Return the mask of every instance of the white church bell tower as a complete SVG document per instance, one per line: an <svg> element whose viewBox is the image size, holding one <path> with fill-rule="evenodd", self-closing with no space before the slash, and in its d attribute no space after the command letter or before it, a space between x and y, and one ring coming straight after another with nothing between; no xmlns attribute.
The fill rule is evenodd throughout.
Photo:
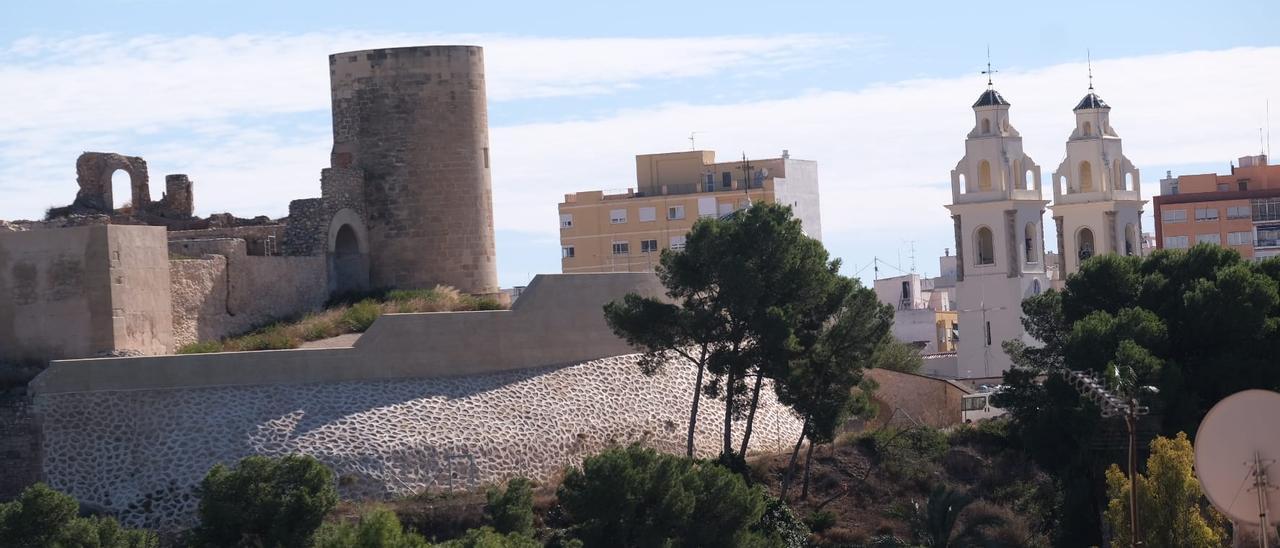
<svg viewBox="0 0 1280 548"><path fill-rule="evenodd" d="M1011 366L1011 360L1001 347L1003 340L1022 340L1030 344L1035 342L1021 326L1021 301L1050 287L1045 268L1042 219L1047 201L1042 199L1040 167L1023 152L1021 136L1008 120L1010 104L992 87L989 79L987 89L974 104L975 124L965 140L965 154L951 173L953 202L948 205L954 224L957 255L957 304L959 311L958 375L964 378L998 377Z"/></svg>
<svg viewBox="0 0 1280 548"><path fill-rule="evenodd" d="M1123 154L1121 140L1110 124L1109 115L1111 108L1094 92L1091 74L1088 94L1074 108L1075 126L1066 144L1066 157L1053 175L1054 202L1051 207L1058 234L1059 270L1063 278L1078 271L1083 261L1097 254L1114 253L1128 255L1141 255L1141 219L1143 204L1139 171Z"/></svg>

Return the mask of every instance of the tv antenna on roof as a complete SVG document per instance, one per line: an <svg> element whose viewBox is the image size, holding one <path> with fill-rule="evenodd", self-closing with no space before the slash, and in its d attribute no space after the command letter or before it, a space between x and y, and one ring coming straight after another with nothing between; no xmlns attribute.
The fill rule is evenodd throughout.
<svg viewBox="0 0 1280 548"><path fill-rule="evenodd" d="M691 151L696 150L696 135L700 133L707 133L703 131L692 131L687 139L690 141Z"/></svg>
<svg viewBox="0 0 1280 548"><path fill-rule="evenodd" d="M1275 420L1280 414L1280 393L1264 390L1253 389L1236 393L1220 401L1206 414L1197 431L1194 448L1195 472L1201 483L1205 495L1214 506L1234 521L1259 526L1259 547L1268 548L1272 526L1280 520L1280 472L1280 423Z"/></svg>

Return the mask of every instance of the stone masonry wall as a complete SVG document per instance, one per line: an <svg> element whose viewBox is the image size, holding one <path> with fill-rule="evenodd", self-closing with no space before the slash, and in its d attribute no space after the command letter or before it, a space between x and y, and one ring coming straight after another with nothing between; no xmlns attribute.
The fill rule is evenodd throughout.
<svg viewBox="0 0 1280 548"><path fill-rule="evenodd" d="M498 293L493 221L487 111L482 48L471 46L428 46L347 52L330 56L334 140L331 167L360 169L363 176L369 238L371 284L376 287L413 288L447 284L474 295Z"/></svg>
<svg viewBox="0 0 1280 548"><path fill-rule="evenodd" d="M171 241L171 253L194 258L174 259L169 261L171 281L175 347L200 341L213 340L240 333L275 320L291 317L320 308L328 298L326 265L324 257L309 257L251 256L246 254L243 240L234 239Z"/></svg>
<svg viewBox="0 0 1280 548"><path fill-rule="evenodd" d="M583 457L615 444L643 443L668 452L682 454L696 369L684 362L672 363L652 378L639 372L636 354L595 360L569 365L463 377L181 389L52 393L38 396L36 402L45 433L44 472L51 486L116 513L127 525L172 528L191 525L198 501L191 490L216 462L233 463L247 455L309 454L334 469L343 497L378 499L424 492L471 489L520 475L546 481ZM754 450L783 451L799 436L800 422L765 389L752 440ZM720 445L720 407L707 400L701 410L695 439L698 456L714 456Z"/></svg>
<svg viewBox="0 0 1280 548"><path fill-rule="evenodd" d="M0 392L0 472L0 501L10 500L18 495L22 489L40 479L41 461L39 457L40 445L39 432L26 391L22 387Z"/></svg>

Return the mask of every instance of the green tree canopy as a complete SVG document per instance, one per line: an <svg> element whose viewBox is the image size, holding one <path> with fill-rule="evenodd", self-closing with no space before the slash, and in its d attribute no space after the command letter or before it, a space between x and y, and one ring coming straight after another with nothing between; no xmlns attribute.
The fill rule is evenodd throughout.
<svg viewBox="0 0 1280 548"><path fill-rule="evenodd" d="M78 517L78 502L71 496L54 490L41 482L24 489L16 500L0 504L0 545L15 548L156 548L159 544L157 536L149 531L124 529L113 518Z"/></svg>
<svg viewBox="0 0 1280 548"><path fill-rule="evenodd" d="M1024 327L1043 344L1035 348L1014 340L1004 344L1016 367L1005 373L1005 389L993 399L1013 416L1013 430L1031 457L1062 482L1065 500L1061 543L1075 545L1099 544L1104 496L1102 475L1106 465L1122 456L1117 450L1108 454L1095 451L1104 432L1123 433L1122 423L1100 419L1098 407L1086 401L1056 372L1066 370L1088 371L1110 380L1112 390L1139 396L1159 419L1158 428L1167 434L1194 430L1208 409L1226 396L1247 388L1280 389L1280 259L1250 263L1228 248L1204 244L1185 251L1159 250L1145 258L1102 255L1084 262L1079 272L1068 279L1063 291L1050 291L1023 301ZM1140 386L1153 386L1159 391L1152 396L1139 391Z"/></svg>
<svg viewBox="0 0 1280 548"><path fill-rule="evenodd" d="M839 306L853 282L838 275L839 260L830 260L821 243L805 235L789 207L773 204L756 204L723 219L700 219L688 234L684 251L665 250L656 269L670 302L632 295L605 307L606 319L614 332L645 353L641 364L646 373L654 372L674 356L682 356L699 367L688 433L687 452L692 455L694 425L701 394L704 390L724 399L723 454L743 453L749 442L756 405L764 378L783 379L792 360L817 339L828 316ZM747 422L741 448L735 451L732 438L734 419L744 414ZM703 382L706 371L712 374L711 382Z"/></svg>
<svg viewBox="0 0 1280 548"><path fill-rule="evenodd" d="M919 373L923 365L923 360L920 350L912 345L901 341L887 333L876 347L870 359L869 367L908 373Z"/></svg>
<svg viewBox="0 0 1280 548"><path fill-rule="evenodd" d="M261 546L267 548L309 546L314 534L326 515L338 502L333 472L311 456L292 455L277 459L254 455L242 459L233 470L219 463L213 467L203 480L198 490L200 496L199 513L202 522L195 532L197 542L209 546Z"/></svg>
<svg viewBox="0 0 1280 548"><path fill-rule="evenodd" d="M574 527L573 534L588 546L635 547L663 546L682 547L730 547L760 545L771 540L755 530L765 513L767 501L761 487L748 487L743 478L721 466L658 453L651 449L632 446L624 449L615 448L584 460L582 467L569 470L558 492L558 498Z"/></svg>

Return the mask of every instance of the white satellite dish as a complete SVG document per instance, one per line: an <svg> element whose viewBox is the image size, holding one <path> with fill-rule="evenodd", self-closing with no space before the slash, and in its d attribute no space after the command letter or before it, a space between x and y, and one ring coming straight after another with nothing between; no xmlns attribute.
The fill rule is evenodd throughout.
<svg viewBox="0 0 1280 548"><path fill-rule="evenodd" d="M1234 521L1251 525L1274 524L1280 521L1280 393L1254 389L1236 393L1217 403L1200 423L1195 440L1195 470L1207 499L1220 511Z"/></svg>

